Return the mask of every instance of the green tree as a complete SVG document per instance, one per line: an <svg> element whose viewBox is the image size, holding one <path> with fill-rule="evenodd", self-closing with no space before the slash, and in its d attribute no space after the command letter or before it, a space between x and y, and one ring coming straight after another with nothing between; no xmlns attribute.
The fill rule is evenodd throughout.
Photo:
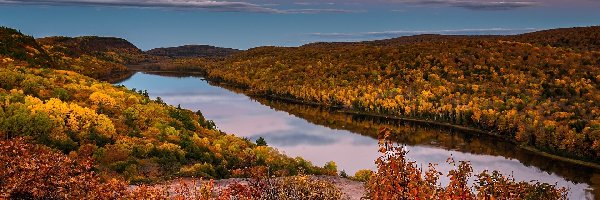
<svg viewBox="0 0 600 200"><path fill-rule="evenodd" d="M267 146L267 143L263 137L259 137L256 141L256 144L259 146Z"/></svg>

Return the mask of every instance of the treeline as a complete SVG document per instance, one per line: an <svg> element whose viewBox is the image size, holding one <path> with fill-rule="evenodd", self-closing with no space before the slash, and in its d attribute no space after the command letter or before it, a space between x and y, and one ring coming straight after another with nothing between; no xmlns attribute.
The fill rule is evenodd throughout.
<svg viewBox="0 0 600 200"><path fill-rule="evenodd" d="M221 61L199 67L210 78L234 83L251 89L253 93L312 102L329 106L341 107L355 111L445 122L479 129L518 143L535 147L546 152L598 162L600 154L600 52L585 50L594 48L579 46L588 43L575 41L579 38L586 41L600 30L597 26L566 34L569 42L557 48L536 40L531 43L512 41L516 38L543 38L545 34L552 35L554 31L542 32L508 38L497 36L474 37L460 36L417 36L397 39L405 42L395 43L391 41L382 44L364 43L322 43L293 48L267 47L254 48ZM549 42L556 40L550 37Z"/></svg>

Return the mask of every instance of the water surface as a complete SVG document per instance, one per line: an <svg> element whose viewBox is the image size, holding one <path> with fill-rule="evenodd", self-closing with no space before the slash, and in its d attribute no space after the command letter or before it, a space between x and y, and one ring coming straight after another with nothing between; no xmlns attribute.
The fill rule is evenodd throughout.
<svg viewBox="0 0 600 200"><path fill-rule="evenodd" d="M359 169L375 169L374 160L379 156L377 140L373 137L381 126L390 127L398 136L398 142L407 145L409 158L427 167L427 163L438 163L437 169L444 173L453 168L444 162L451 156L456 160L470 160L476 174L484 170L498 170L506 175L513 175L516 180L523 181L536 180L570 188L570 199L586 199L600 183L600 173L595 170L541 157L515 147L514 145L485 136L477 136L434 127L421 126L408 123L354 116L334 112L321 108L280 102L263 99L255 99L209 83L201 78L189 76L177 77L137 73L119 84L140 90L147 90L152 98L161 97L166 103L195 111L200 109L206 118L214 121L220 130L253 140L263 136L269 145L292 157L300 156L321 167L328 161L335 161L339 170L344 170L351 175Z"/></svg>

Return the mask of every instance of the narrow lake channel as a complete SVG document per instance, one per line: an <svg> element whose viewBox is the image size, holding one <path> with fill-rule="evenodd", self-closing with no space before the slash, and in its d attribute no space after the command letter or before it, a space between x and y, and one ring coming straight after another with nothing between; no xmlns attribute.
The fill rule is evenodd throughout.
<svg viewBox="0 0 600 200"><path fill-rule="evenodd" d="M286 103L262 99L253 99L232 88L214 85L199 77L170 74L157 75L138 72L128 79L116 84L140 90L147 90L152 98L161 97L164 102L194 111L201 110L205 117L214 121L219 129L225 132L248 138L253 141L260 137L266 138L267 144L292 157L299 156L311 161L314 165L322 166L329 161L335 161L339 170L345 170L350 176L360 169L375 169L374 160L379 156L377 139L375 135L380 127L390 127L398 136L398 142L405 144L409 151L408 157L426 168L428 163L438 163L437 169L444 173L453 168L444 162L451 156L457 161L467 160L472 163L475 175L484 170L498 170L506 175L513 175L516 180L525 181L536 180L570 188L569 199L587 199L597 195L600 189L600 171L542 157L527 151L519 149L515 145L486 136L481 136L449 130L437 127L430 127L401 122L348 115L316 107Z"/></svg>

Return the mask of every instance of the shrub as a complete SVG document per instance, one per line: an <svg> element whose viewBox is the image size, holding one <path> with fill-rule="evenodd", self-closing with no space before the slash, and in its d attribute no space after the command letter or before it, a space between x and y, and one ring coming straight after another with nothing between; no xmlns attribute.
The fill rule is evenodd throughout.
<svg viewBox="0 0 600 200"><path fill-rule="evenodd" d="M103 181L93 172L91 161L86 159L79 160L68 157L59 152L52 151L50 148L39 145L28 144L25 140L21 138L9 140L0 140L0 181L0 198L21 199L114 199L124 194L126 185L122 181L115 179Z"/></svg>
<svg viewBox="0 0 600 200"><path fill-rule="evenodd" d="M362 170L357 171L353 177L350 178L353 180L363 182L368 182L371 176L375 174L374 173L372 170L364 169L360 169Z"/></svg>
<svg viewBox="0 0 600 200"><path fill-rule="evenodd" d="M446 173L451 182L444 188L438 181L442 174L435 169L435 165L430 164L427 172L418 167L417 163L407 160L406 155L407 151L403 148L386 139L390 137L390 131L384 128L379 132L382 137L380 141L380 152L383 154L375 161L378 167L378 171L372 175L366 185L367 193L367 197L374 200L383 199L567 199L567 189L563 188L558 188L554 185L539 183L517 182L512 178L508 178L496 171L491 174L485 171L478 175L474 187L470 187L468 183L472 176L472 168L469 162L463 160L457 164L452 158L447 162L456 168Z"/></svg>

